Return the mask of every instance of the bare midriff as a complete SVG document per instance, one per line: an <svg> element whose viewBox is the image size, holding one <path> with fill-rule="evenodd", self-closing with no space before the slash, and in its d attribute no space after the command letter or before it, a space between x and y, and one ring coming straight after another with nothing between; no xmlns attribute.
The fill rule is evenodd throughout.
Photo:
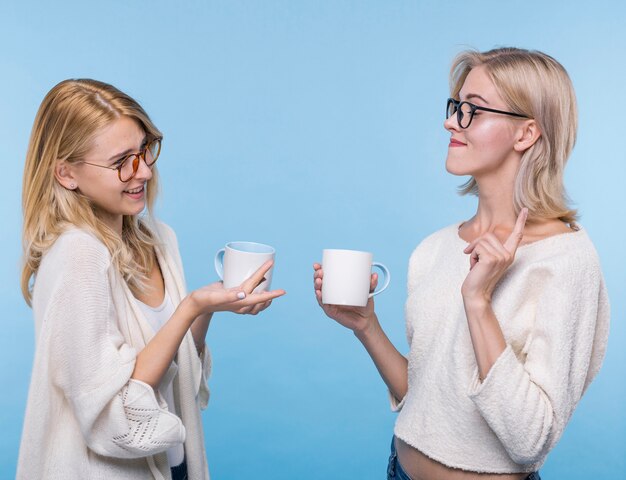
<svg viewBox="0 0 626 480"><path fill-rule="evenodd" d="M495 474L472 472L448 467L428 457L416 449L396 437L395 444L399 461L406 473L410 476L412 480L521 480L525 479L530 473Z"/></svg>

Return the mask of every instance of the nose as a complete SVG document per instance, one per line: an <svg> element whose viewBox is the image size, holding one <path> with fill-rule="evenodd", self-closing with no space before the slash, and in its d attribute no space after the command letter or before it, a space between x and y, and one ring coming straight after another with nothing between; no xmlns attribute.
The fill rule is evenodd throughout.
<svg viewBox="0 0 626 480"><path fill-rule="evenodd" d="M457 116L456 114L452 114L449 118L445 119L443 125L446 130L451 131L459 131L460 129L459 124L458 126Z"/></svg>
<svg viewBox="0 0 626 480"><path fill-rule="evenodd" d="M139 162L135 176L136 179L143 180L147 181L151 179L153 175L152 168L154 167L148 167L143 157L139 157Z"/></svg>

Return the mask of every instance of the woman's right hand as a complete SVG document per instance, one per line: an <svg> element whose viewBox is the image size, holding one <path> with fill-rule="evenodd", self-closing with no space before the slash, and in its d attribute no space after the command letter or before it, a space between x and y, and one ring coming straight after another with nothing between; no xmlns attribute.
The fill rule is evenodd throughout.
<svg viewBox="0 0 626 480"><path fill-rule="evenodd" d="M264 281L266 273L273 267L273 261L267 261L255 273L238 287L225 289L222 282L217 282L200 288L194 291L187 297L191 307L196 311L197 315L222 311L229 311L234 313L255 315L270 306L272 300L287 293L281 289L258 293L252 293L257 286Z"/></svg>
<svg viewBox="0 0 626 480"><path fill-rule="evenodd" d="M408 363L406 358L402 356L389 340L382 329L375 314L373 298L369 298L365 307L327 305L322 303L323 271L322 266L316 262L313 266L314 270L314 286L316 298L320 306L328 316L347 328L351 329L357 338L363 345L374 362L381 376L398 402L405 397L408 387ZM379 277L375 273L371 275L370 292L374 292Z"/></svg>
<svg viewBox="0 0 626 480"><path fill-rule="evenodd" d="M343 326L350 329L356 334L362 333L375 323L376 319L373 297L369 299L365 307L347 306L327 304L322 304L323 269L321 264L316 263L313 265L314 271L314 286L316 298L320 306L328 317L336 321ZM378 275L374 272L371 276L370 292L374 291L377 285L378 279Z"/></svg>

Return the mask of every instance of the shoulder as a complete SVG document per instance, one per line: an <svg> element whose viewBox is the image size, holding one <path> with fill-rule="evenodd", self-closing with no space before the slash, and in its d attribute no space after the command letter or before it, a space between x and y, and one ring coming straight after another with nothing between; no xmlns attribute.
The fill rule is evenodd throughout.
<svg viewBox="0 0 626 480"><path fill-rule="evenodd" d="M517 253L530 263L540 263L550 267L556 272L584 275L600 273L601 269L599 256L591 239L584 228L580 227L577 231L555 235L520 247Z"/></svg>
<svg viewBox="0 0 626 480"><path fill-rule="evenodd" d="M441 250L446 250L453 247L457 243L462 243L462 240L458 236L458 231L459 223L455 223L434 232L423 239L414 250L411 256L412 261L422 255L427 255L432 258Z"/></svg>
<svg viewBox="0 0 626 480"><path fill-rule="evenodd" d="M408 272L408 288L409 292L413 289L420 277L437 268L441 265L441 262L448 260L450 251L455 250L462 250L464 242L458 237L458 228L459 224L455 223L439 230L438 230L424 238L413 251L409 259Z"/></svg>
<svg viewBox="0 0 626 480"><path fill-rule="evenodd" d="M47 263L54 263L60 266L94 265L106 268L111 264L111 256L106 246L92 233L84 229L75 227L70 227L58 237L45 255L44 258Z"/></svg>
<svg viewBox="0 0 626 480"><path fill-rule="evenodd" d="M606 288L599 257L591 239L585 230L581 228L575 232L561 234L522 246L518 249L513 267L515 272L522 274L526 273L532 275L534 285L542 291L544 296L550 302L556 297L570 298L574 306L589 302L594 304L606 297Z"/></svg>
<svg viewBox="0 0 626 480"><path fill-rule="evenodd" d="M85 229L70 227L60 235L44 255L35 277L33 293L33 304L35 309L53 299L58 303L66 302L70 299L79 299L83 301L91 294L99 295L106 291L107 279L112 263L111 255L105 245L91 233Z"/></svg>

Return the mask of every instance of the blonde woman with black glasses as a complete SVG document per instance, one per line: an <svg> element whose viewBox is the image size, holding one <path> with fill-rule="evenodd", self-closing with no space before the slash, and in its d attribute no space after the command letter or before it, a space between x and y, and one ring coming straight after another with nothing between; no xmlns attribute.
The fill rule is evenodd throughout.
<svg viewBox="0 0 626 480"><path fill-rule="evenodd" d="M156 162L161 156L162 136L139 103L109 84L91 80L67 80L54 87L46 96L35 119L26 160L23 185L23 232L24 260L22 288L25 299L32 306L35 321L36 349L17 470L17 479L209 479L200 412L207 405L209 393L206 381L211 365L205 338L213 312L226 311L254 315L268 307L273 299L285 294L281 289L263 293L252 293L272 264L268 262L238 288L225 289L217 282L187 294L182 266L174 232L151 216L157 190Z"/></svg>
<svg viewBox="0 0 626 480"><path fill-rule="evenodd" d="M471 176L461 190L478 196L478 210L472 218L440 230L422 241L411 256L408 272L408 296L405 309L409 352L405 358L390 342L380 326L371 299L365 308L322 305L323 267L315 263L314 283L317 299L327 315L353 331L369 353L389 389L393 409L399 411L388 466L388 479L439 480L539 480L538 470L560 438L576 406L600 368L608 339L609 305L598 256L585 230L576 223L577 213L567 205L562 173L575 141L577 126L576 100L569 76L557 61L541 52L504 48L481 53L467 50L456 57L451 72L451 98L447 100L444 128L451 134L445 168L452 174ZM372 275L372 289L378 278Z"/></svg>

